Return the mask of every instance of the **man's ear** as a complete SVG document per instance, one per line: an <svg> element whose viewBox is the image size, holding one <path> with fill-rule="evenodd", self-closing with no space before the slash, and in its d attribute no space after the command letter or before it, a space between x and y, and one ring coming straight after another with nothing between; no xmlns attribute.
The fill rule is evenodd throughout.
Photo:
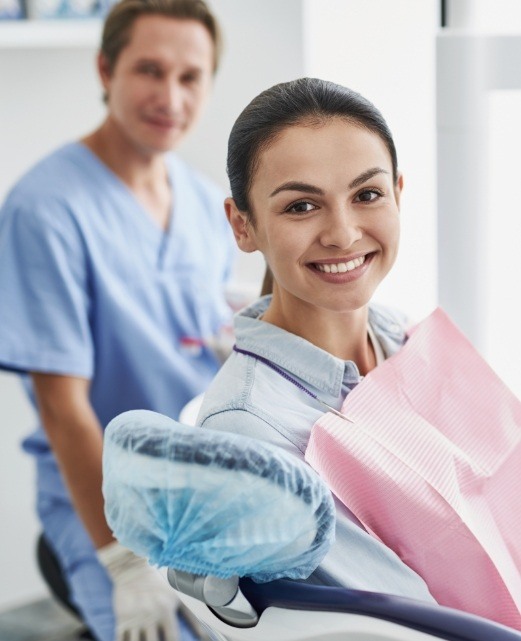
<svg viewBox="0 0 521 641"><path fill-rule="evenodd" d="M109 87L112 73L111 72L110 65L105 55L101 51L97 57L97 68L99 76L105 92L108 92Z"/></svg>
<svg viewBox="0 0 521 641"><path fill-rule="evenodd" d="M247 214L238 209L233 198L226 198L224 205L227 217L233 231L238 247L246 253L250 253L258 249L253 228L247 217Z"/></svg>

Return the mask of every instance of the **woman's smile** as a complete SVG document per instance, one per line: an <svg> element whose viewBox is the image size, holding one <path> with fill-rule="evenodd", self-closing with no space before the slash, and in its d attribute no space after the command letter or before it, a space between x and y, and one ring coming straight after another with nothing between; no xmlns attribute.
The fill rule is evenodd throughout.
<svg viewBox="0 0 521 641"><path fill-rule="evenodd" d="M368 267L375 252L365 253L360 255L341 259L330 259L307 263L309 268L318 274L328 282L337 283L351 282L364 274Z"/></svg>

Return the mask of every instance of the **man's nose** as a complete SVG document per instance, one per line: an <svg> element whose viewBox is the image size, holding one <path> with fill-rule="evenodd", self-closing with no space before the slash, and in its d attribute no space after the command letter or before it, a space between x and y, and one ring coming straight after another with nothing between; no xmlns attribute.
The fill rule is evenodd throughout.
<svg viewBox="0 0 521 641"><path fill-rule="evenodd" d="M177 78L166 78L163 84L162 91L162 97L164 105L171 113L178 113L182 111L183 99L183 90L182 85Z"/></svg>

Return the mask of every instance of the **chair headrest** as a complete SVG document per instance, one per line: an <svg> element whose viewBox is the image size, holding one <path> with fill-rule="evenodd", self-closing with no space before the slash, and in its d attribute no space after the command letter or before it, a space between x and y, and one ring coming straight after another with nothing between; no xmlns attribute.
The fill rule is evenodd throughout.
<svg viewBox="0 0 521 641"><path fill-rule="evenodd" d="M309 466L290 454L261 441L235 434L185 426L162 415L148 411L131 411L118 416L106 428L103 461L105 508L109 525L120 542L153 564L204 575L209 574L224 578L236 575L250 577L257 581L269 581L279 578L303 579L310 575L325 555L334 538L335 512L333 500L328 487Z"/></svg>

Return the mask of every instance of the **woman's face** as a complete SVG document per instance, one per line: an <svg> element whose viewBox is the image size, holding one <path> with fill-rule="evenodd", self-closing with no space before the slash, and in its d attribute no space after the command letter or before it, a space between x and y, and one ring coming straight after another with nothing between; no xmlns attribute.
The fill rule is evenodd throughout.
<svg viewBox="0 0 521 641"><path fill-rule="evenodd" d="M292 126L283 131L261 155L250 192L250 200L255 220L254 227L247 222L244 214L238 211L230 198L227 202L227 212L240 248L248 252L260 249L272 271L277 285L277 294L287 305L297 301L337 312L353 311L367 304L379 284L395 262L399 241L399 199L403 179L394 184L390 154L379 136L357 125L336 118L320 126Z"/></svg>

